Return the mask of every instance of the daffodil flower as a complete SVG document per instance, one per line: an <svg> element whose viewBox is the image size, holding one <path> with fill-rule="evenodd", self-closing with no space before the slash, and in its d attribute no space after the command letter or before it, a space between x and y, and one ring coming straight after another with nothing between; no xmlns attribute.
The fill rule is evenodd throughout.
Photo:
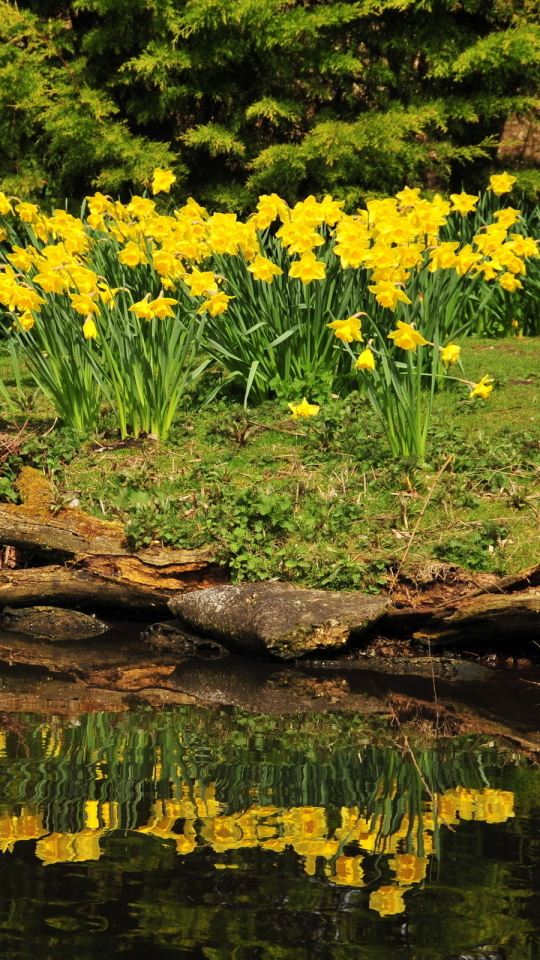
<svg viewBox="0 0 540 960"><path fill-rule="evenodd" d="M146 298L141 301L136 302L132 306L128 308L128 312L132 312L140 319L145 319L149 321L153 318L154 315L149 301ZM147 293L146 297L148 297Z"/></svg>
<svg viewBox="0 0 540 960"><path fill-rule="evenodd" d="M384 885L370 894L369 903L369 908L378 912L382 917L403 913L405 909L405 905L403 897L406 888L401 888L396 885Z"/></svg>
<svg viewBox="0 0 540 960"><path fill-rule="evenodd" d="M160 192L164 192L169 193L172 185L176 180L176 176L171 171L167 171L158 167L153 171L152 187L152 191L154 195Z"/></svg>
<svg viewBox="0 0 540 960"><path fill-rule="evenodd" d="M500 195L511 191L514 183L518 180L516 177L510 175L506 172L499 175L492 175L490 178L490 184L487 190L492 190L495 195Z"/></svg>
<svg viewBox="0 0 540 960"><path fill-rule="evenodd" d="M397 325L398 329L388 334L388 338L393 339L396 346L406 350L411 350L415 351L418 345L425 345L429 342L415 329L413 325L398 320Z"/></svg>
<svg viewBox="0 0 540 960"><path fill-rule="evenodd" d="M360 370L375 370L375 358L373 353L369 347L368 347L360 353L356 362L356 368Z"/></svg>
<svg viewBox="0 0 540 960"><path fill-rule="evenodd" d="M486 375L485 375L478 384L470 384L473 388L470 394L470 399L477 396L487 400L493 389L493 379Z"/></svg>
<svg viewBox="0 0 540 960"><path fill-rule="evenodd" d="M263 281L271 284L275 276L283 275L283 270L268 259L259 254L258 253L253 262L246 268L253 275L256 280Z"/></svg>
<svg viewBox="0 0 540 960"><path fill-rule="evenodd" d="M18 322L23 330L27 331L31 330L35 323L35 318L30 310L25 310L17 319Z"/></svg>
<svg viewBox="0 0 540 960"><path fill-rule="evenodd" d="M335 320L327 325L328 328L333 329L336 337L344 342L350 343L354 341L362 342L361 329L361 321L359 316L353 316L343 320Z"/></svg>
<svg viewBox="0 0 540 960"><path fill-rule="evenodd" d="M198 315L207 311L213 317L225 312L228 308L228 302L235 298L220 291L212 296L201 305L197 311Z"/></svg>
<svg viewBox="0 0 540 960"><path fill-rule="evenodd" d="M293 262L288 273L290 277L300 279L305 286L313 280L324 280L326 272L326 263L317 260L314 253L309 251L301 256L300 260Z"/></svg>
<svg viewBox="0 0 540 960"><path fill-rule="evenodd" d="M440 347L441 354L441 358L444 363L451 364L457 362L458 359L461 352L461 347L458 345L452 343L448 343L445 347Z"/></svg>
<svg viewBox="0 0 540 960"><path fill-rule="evenodd" d="M91 317L88 317L83 325L83 334L86 339L90 339L97 338L98 334L96 325L94 321Z"/></svg>
<svg viewBox="0 0 540 960"><path fill-rule="evenodd" d="M451 212L458 212L463 216L467 215L470 212L474 211L479 199L479 196L469 195L463 191L459 194L451 194L450 198L452 202Z"/></svg>
<svg viewBox="0 0 540 960"><path fill-rule="evenodd" d="M399 288L396 284L390 281L381 281L373 285L368 286L368 289L374 294L377 301L380 305L388 308L394 313L398 302L402 302L409 305L411 301L407 296L404 291Z"/></svg>
<svg viewBox="0 0 540 960"><path fill-rule="evenodd" d="M514 292L515 290L523 287L523 285L519 279L510 272L506 272L498 278L499 285L504 289L509 292Z"/></svg>
<svg viewBox="0 0 540 960"><path fill-rule="evenodd" d="M174 313L170 306L178 304L178 300L168 297L161 296L148 304L149 308L152 310L153 316L159 319L164 319L167 317L173 317Z"/></svg>
<svg viewBox="0 0 540 960"><path fill-rule="evenodd" d="M301 417L309 417L314 416L319 412L320 406L313 404L309 404L305 396L302 401L298 404L291 403L287 404L292 412L292 420Z"/></svg>

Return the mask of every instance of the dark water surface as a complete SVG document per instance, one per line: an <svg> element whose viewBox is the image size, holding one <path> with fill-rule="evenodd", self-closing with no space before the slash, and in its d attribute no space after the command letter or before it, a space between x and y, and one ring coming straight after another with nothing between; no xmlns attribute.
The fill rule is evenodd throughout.
<svg viewBox="0 0 540 960"><path fill-rule="evenodd" d="M74 719L15 714L3 715L0 739L0 950L3 960L86 960L90 958L236 960L444 960L457 957L527 960L540 957L540 770L530 758L481 738L458 738L408 750L398 730L394 736L367 719L348 714L257 717L238 710L187 706L161 711L87 714Z"/></svg>

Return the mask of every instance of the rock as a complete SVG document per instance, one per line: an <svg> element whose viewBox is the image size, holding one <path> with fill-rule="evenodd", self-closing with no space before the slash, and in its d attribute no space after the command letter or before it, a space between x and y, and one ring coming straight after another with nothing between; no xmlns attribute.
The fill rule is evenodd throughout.
<svg viewBox="0 0 540 960"><path fill-rule="evenodd" d="M107 624L89 615L76 611L50 606L37 606L22 608L12 608L6 605L0 617L0 626L6 630L13 631L40 639L53 641L64 640L78 640L97 636L109 630Z"/></svg>
<svg viewBox="0 0 540 960"><path fill-rule="evenodd" d="M177 654L183 659L194 656L203 659L213 660L228 656L228 650L216 641L202 637L198 637L185 631L179 620L171 620L153 624L141 633L140 639L144 642L149 644L151 648L160 652Z"/></svg>
<svg viewBox="0 0 540 960"><path fill-rule="evenodd" d="M169 608L187 629L222 642L230 650L252 656L288 660L297 658L316 651L339 650L346 646L350 639L362 633L387 611L392 604L388 598L357 593L302 589L284 583L265 582L218 586L170 599Z"/></svg>

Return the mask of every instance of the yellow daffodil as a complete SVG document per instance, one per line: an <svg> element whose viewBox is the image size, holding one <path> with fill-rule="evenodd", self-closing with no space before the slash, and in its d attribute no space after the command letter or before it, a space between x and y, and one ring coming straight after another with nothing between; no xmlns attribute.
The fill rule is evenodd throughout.
<svg viewBox="0 0 540 960"><path fill-rule="evenodd" d="M98 334L96 325L94 321L91 317L88 317L83 325L83 334L86 339L90 339L97 338Z"/></svg>
<svg viewBox="0 0 540 960"><path fill-rule="evenodd" d="M404 291L391 282L387 281L381 281L376 284L368 286L368 289L374 294L377 301L380 305L388 308L394 313L398 302L402 302L409 305L411 301L407 296Z"/></svg>
<svg viewBox="0 0 540 960"><path fill-rule="evenodd" d="M363 857L359 856L347 856L341 855L334 861L334 871L330 878L332 882L343 885L358 887L364 886L363 871L362 867Z"/></svg>
<svg viewBox="0 0 540 960"><path fill-rule="evenodd" d="M511 234L511 239L514 253L518 256L525 257L539 257L538 242L530 237L524 237L519 234Z"/></svg>
<svg viewBox="0 0 540 960"><path fill-rule="evenodd" d="M429 254L430 259L430 263L428 267L429 272L434 272L439 269L449 269L456 266L457 260L456 250L459 246L459 242L444 242L435 247Z"/></svg>
<svg viewBox="0 0 540 960"><path fill-rule="evenodd" d="M59 273L52 270L45 271L34 276L33 282L38 284L47 293L53 293L62 294L68 287L68 282Z"/></svg>
<svg viewBox="0 0 540 960"><path fill-rule="evenodd" d="M319 412L320 406L308 403L307 399L304 397L300 404L288 403L289 408L292 412L292 419L303 417L307 418L315 415Z"/></svg>
<svg viewBox="0 0 540 960"><path fill-rule="evenodd" d="M137 196L133 196L130 202L127 206L129 213L140 219L151 216L156 208L156 203L150 199Z"/></svg>
<svg viewBox="0 0 540 960"><path fill-rule="evenodd" d="M12 254L8 254L7 259L19 270L27 272L36 261L37 257L37 250L32 246L24 248L14 245Z"/></svg>
<svg viewBox="0 0 540 960"><path fill-rule="evenodd" d="M97 292L98 286L98 279L97 275L94 271L80 265L76 265L68 268L68 274L72 284L76 286L78 293L91 295Z"/></svg>
<svg viewBox="0 0 540 960"><path fill-rule="evenodd" d="M359 316L352 316L347 319L341 320L336 320L326 325L333 330L336 337L344 342L351 342L355 341L362 342L361 329L361 321Z"/></svg>
<svg viewBox="0 0 540 960"><path fill-rule="evenodd" d="M146 263L147 259L146 255L135 242L129 240L124 249L119 252L118 257L119 262L134 268L142 263Z"/></svg>
<svg viewBox="0 0 540 960"><path fill-rule="evenodd" d="M264 230L268 228L273 221L279 218L284 222L289 219L289 211L286 203L276 193L269 195L260 195L257 207L257 212L253 218L254 226L259 230Z"/></svg>
<svg viewBox="0 0 540 960"><path fill-rule="evenodd" d="M149 321L153 318L154 314L150 304L146 298L141 301L135 302L132 306L128 308L128 312L132 312L140 319L145 319Z"/></svg>
<svg viewBox="0 0 540 960"><path fill-rule="evenodd" d="M494 212L493 216L497 221L499 225L503 226L507 229L515 224L519 219L521 215L521 211L515 208L509 207L504 208L504 209Z"/></svg>
<svg viewBox="0 0 540 960"><path fill-rule="evenodd" d="M214 317L225 312L228 308L228 302L235 298L220 291L212 296L201 305L197 311L198 314L208 311L212 317Z"/></svg>
<svg viewBox="0 0 540 960"><path fill-rule="evenodd" d="M514 292L515 290L523 287L523 285L519 279L511 272L507 272L498 277L498 281L501 287L505 290L509 292Z"/></svg>
<svg viewBox="0 0 540 960"><path fill-rule="evenodd" d="M158 167L153 171L152 187L152 191L154 195L160 192L164 192L169 193L172 185L176 180L176 176L171 171L167 171Z"/></svg>
<svg viewBox="0 0 540 960"><path fill-rule="evenodd" d="M318 261L314 253L308 250L299 260L292 263L289 272L289 277L300 279L305 286L314 280L324 280L326 272L326 265L323 261Z"/></svg>
<svg viewBox="0 0 540 960"><path fill-rule="evenodd" d="M36 291L24 286L16 286L13 290L12 304L17 309L23 312L30 310L39 312L41 307L46 301L38 295Z"/></svg>
<svg viewBox="0 0 540 960"><path fill-rule="evenodd" d="M320 210L324 222L330 227L334 227L339 220L344 216L342 209L344 205L344 201L335 201L330 195L326 195L320 203Z"/></svg>
<svg viewBox="0 0 540 960"><path fill-rule="evenodd" d="M356 369L375 370L375 358L371 349L368 347L360 353L356 362Z"/></svg>
<svg viewBox="0 0 540 960"><path fill-rule="evenodd" d="M88 225L93 229L101 231L105 233L107 229L105 221L101 214L94 213L88 215L87 220Z"/></svg>
<svg viewBox="0 0 540 960"><path fill-rule="evenodd" d="M487 189L492 191L497 195L502 195L503 193L507 193L511 191L514 183L516 182L517 178L508 174L509 173L505 172L498 175L492 175L490 178L490 184Z"/></svg>
<svg viewBox="0 0 540 960"><path fill-rule="evenodd" d="M35 323L35 318L30 310L25 310L17 319L17 320L23 330L27 331L31 330Z"/></svg>
<svg viewBox="0 0 540 960"><path fill-rule="evenodd" d="M182 270L181 265L172 252L164 250L158 250L153 255L153 264L156 271L162 276L169 276L176 272L178 267Z"/></svg>
<svg viewBox="0 0 540 960"><path fill-rule="evenodd" d="M395 872L397 881L400 885L420 882L425 879L428 862L427 857L420 857L412 853L396 853L393 859L389 860L389 866Z"/></svg>
<svg viewBox="0 0 540 960"><path fill-rule="evenodd" d="M479 196L470 195L463 191L459 194L451 194L450 198L452 202L451 212L458 212L463 216L467 215L470 212L474 211L479 199Z"/></svg>
<svg viewBox="0 0 540 960"><path fill-rule="evenodd" d="M119 288L112 288L105 282L100 282L98 285L99 296L102 303L108 306L111 311L115 305L115 295L119 292Z"/></svg>
<svg viewBox="0 0 540 960"><path fill-rule="evenodd" d="M26 202L21 202L16 205L15 209L20 219L30 224L37 220L39 213L39 207L34 204Z"/></svg>
<svg viewBox="0 0 540 960"><path fill-rule="evenodd" d="M0 192L0 215L5 216L14 212L10 201L3 192Z"/></svg>
<svg viewBox="0 0 540 960"><path fill-rule="evenodd" d="M285 223L278 231L276 235L281 241L282 245L288 249L289 254L298 254L302 255L313 250L313 248L324 244L324 238L315 230L308 225L300 221L300 222Z"/></svg>
<svg viewBox="0 0 540 960"><path fill-rule="evenodd" d="M272 283L275 276L283 275L282 269L268 259L258 253L253 262L246 268L252 274L256 280L263 281L267 283Z"/></svg>
<svg viewBox="0 0 540 960"><path fill-rule="evenodd" d="M454 266L458 276L463 276L471 270L475 265L481 261L482 257L481 253L473 251L471 244L467 244L458 252Z"/></svg>
<svg viewBox="0 0 540 960"><path fill-rule="evenodd" d="M369 257L369 239L361 235L355 236L351 236L345 237L336 244L333 251L335 255L340 257L342 269L352 268L356 269Z"/></svg>
<svg viewBox="0 0 540 960"><path fill-rule="evenodd" d="M401 206L413 206L420 201L420 188L410 188L406 186L402 190L395 194L396 199L398 200Z"/></svg>
<svg viewBox="0 0 540 960"><path fill-rule="evenodd" d="M204 294L212 292L214 295L217 291L217 285L214 273L210 271L200 271L195 269L190 273L183 277L185 284L190 288L191 296L200 296Z"/></svg>
<svg viewBox="0 0 540 960"><path fill-rule="evenodd" d="M458 345L450 343L443 347L440 348L441 354L441 358L444 363L451 364L457 362L462 348Z"/></svg>
<svg viewBox="0 0 540 960"><path fill-rule="evenodd" d="M417 345L425 345L429 342L415 329L413 325L398 320L397 325L398 329L388 334L388 338L393 339L396 346L406 350L416 350Z"/></svg>
<svg viewBox="0 0 540 960"><path fill-rule="evenodd" d="M95 195L87 196L86 199L90 210L92 214L102 214L106 213L111 214L114 212L114 206L109 196L97 192Z"/></svg>
<svg viewBox="0 0 540 960"><path fill-rule="evenodd" d="M73 308L82 315L95 314L99 313L99 307L89 294L69 294Z"/></svg>
<svg viewBox="0 0 540 960"><path fill-rule="evenodd" d="M473 389L470 394L470 398L477 396L487 400L493 389L493 379L486 375L485 375L478 384L472 384Z"/></svg>
<svg viewBox="0 0 540 960"><path fill-rule="evenodd" d="M178 300L171 298L162 296L149 303L149 306L153 313L153 315L159 319L163 319L174 316L174 312L171 308L172 305L178 304Z"/></svg>

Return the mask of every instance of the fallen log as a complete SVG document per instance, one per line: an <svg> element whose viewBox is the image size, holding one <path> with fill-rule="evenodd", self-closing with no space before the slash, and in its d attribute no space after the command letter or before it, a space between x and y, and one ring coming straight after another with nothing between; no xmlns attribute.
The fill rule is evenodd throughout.
<svg viewBox="0 0 540 960"><path fill-rule="evenodd" d="M53 497L49 484L39 472L29 467L22 467L16 486L23 502L19 505L0 504L0 543L35 553L51 562L50 566L3 572L0 581L0 603L29 604L50 600L93 607L120 607L160 614L166 611L166 600L181 593L226 582L228 578L225 568L218 563L210 549L178 550L154 546L138 551L132 550L119 524L91 516L77 508L65 507L54 513Z"/></svg>
<svg viewBox="0 0 540 960"><path fill-rule="evenodd" d="M172 593L144 587L119 578L90 573L86 569L51 565L18 570L0 571L0 606L28 606L49 603L92 609L104 609L161 615L168 612L167 602Z"/></svg>
<svg viewBox="0 0 540 960"><path fill-rule="evenodd" d="M449 646L463 641L485 643L533 641L540 635L540 591L533 586L528 589L481 593L475 591L455 601L436 607L412 607L389 610L378 624L383 636L407 636L433 646ZM512 586L518 578L511 579Z"/></svg>

